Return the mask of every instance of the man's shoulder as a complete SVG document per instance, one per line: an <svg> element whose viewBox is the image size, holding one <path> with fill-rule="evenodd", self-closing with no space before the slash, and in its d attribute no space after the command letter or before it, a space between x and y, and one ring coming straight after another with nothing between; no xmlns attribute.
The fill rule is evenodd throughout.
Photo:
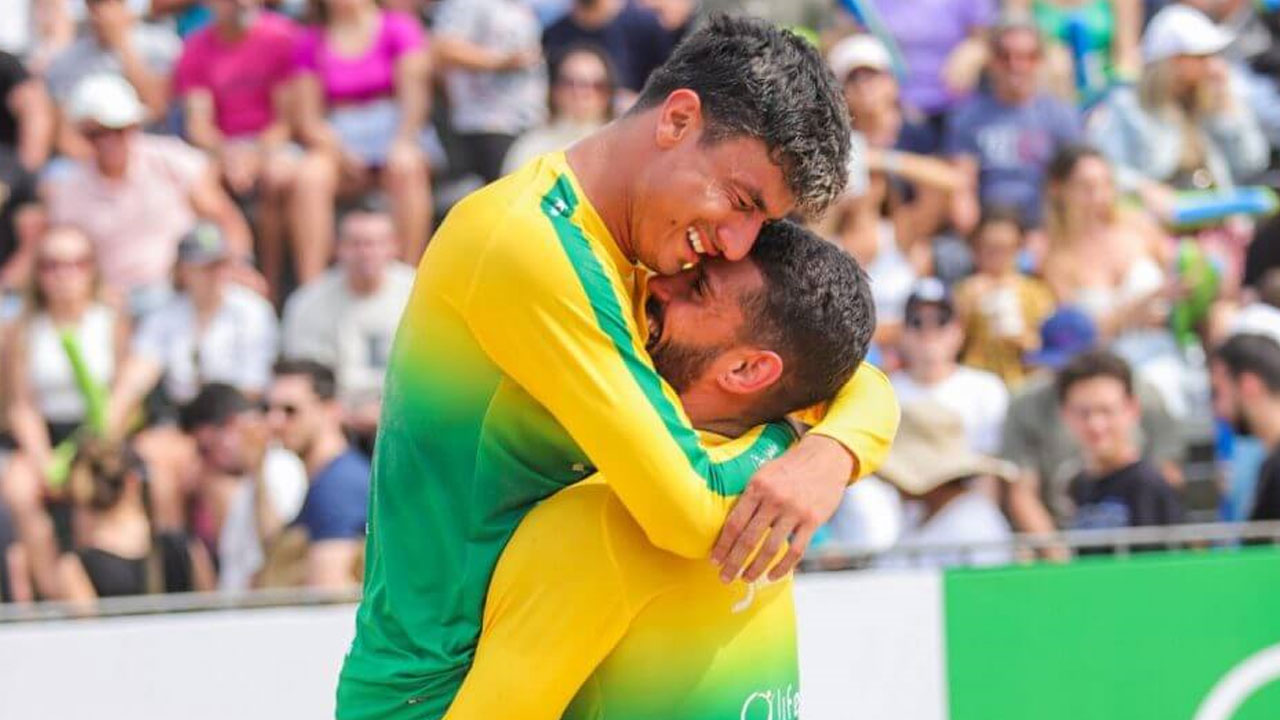
<svg viewBox="0 0 1280 720"><path fill-rule="evenodd" d="M348 449L334 459L318 473L314 481L316 487L324 484L329 486L329 492L352 488L360 489L368 486L371 470L371 464L368 458L356 449Z"/></svg>

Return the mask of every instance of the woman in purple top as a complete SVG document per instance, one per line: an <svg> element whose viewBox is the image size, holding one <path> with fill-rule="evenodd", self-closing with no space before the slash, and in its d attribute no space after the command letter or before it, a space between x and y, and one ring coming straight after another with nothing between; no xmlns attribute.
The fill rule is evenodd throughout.
<svg viewBox="0 0 1280 720"><path fill-rule="evenodd" d="M377 183L389 198L404 260L416 265L430 232L432 202L429 176L424 147L430 69L424 32L414 17L397 11L382 11L373 0L322 0L315 6L322 24L305 32L298 46L300 132L308 142L332 151L331 180L342 194L365 193Z"/></svg>
<svg viewBox="0 0 1280 720"><path fill-rule="evenodd" d="M981 34L995 20L998 3L994 0L871 0L861 3L867 10L878 13L888 31L897 42L906 65L906 75L901 79L903 100L908 105L933 118L945 114L970 88L964 86L977 80L976 74L962 80L959 76L972 75L959 69L970 64L964 56L982 53Z"/></svg>

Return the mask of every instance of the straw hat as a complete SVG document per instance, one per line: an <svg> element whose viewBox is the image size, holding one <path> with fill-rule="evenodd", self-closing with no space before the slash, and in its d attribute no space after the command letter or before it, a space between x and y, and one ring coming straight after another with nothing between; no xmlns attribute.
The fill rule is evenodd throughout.
<svg viewBox="0 0 1280 720"><path fill-rule="evenodd" d="M969 446L961 417L935 401L926 400L912 403L903 408L899 431L891 450L877 475L912 495L922 495L948 482L972 476L990 475L1011 482L1017 477L1017 468L1010 463L974 452Z"/></svg>

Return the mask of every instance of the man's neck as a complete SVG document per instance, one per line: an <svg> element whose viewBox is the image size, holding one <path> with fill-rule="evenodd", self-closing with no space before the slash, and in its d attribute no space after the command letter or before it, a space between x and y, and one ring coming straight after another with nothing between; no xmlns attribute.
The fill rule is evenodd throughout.
<svg viewBox="0 0 1280 720"><path fill-rule="evenodd" d="M308 477L312 479L336 458L348 449L349 444L339 429L335 428L320 433L305 454L304 462L307 468Z"/></svg>
<svg viewBox="0 0 1280 720"><path fill-rule="evenodd" d="M639 143L652 141L642 137L641 127L635 118L622 118L570 147L566 152L566 159L590 203L602 220L621 252L632 262L636 262L636 255L631 245L630 226L632 183L633 174L616 172L618 167L637 167L634 149Z"/></svg>
<svg viewBox="0 0 1280 720"><path fill-rule="evenodd" d="M1269 452L1277 449L1280 445L1280 401L1272 400L1264 400L1255 408L1249 410L1249 419L1252 432L1263 444Z"/></svg>
<svg viewBox="0 0 1280 720"><path fill-rule="evenodd" d="M1088 457L1086 463L1086 468L1090 474L1099 477L1109 475L1133 464L1141 458L1141 454L1136 446L1130 444L1119 451L1106 457Z"/></svg>
<svg viewBox="0 0 1280 720"><path fill-rule="evenodd" d="M364 276L348 273L346 276L346 285L351 294L360 297L366 297L375 294L381 287L385 278L385 270L374 276Z"/></svg>
<svg viewBox="0 0 1280 720"><path fill-rule="evenodd" d="M907 368L908 376L918 384L925 386L933 386L941 383L948 379L957 369L957 365L953 362L945 362L941 363L918 363Z"/></svg>
<svg viewBox="0 0 1280 720"><path fill-rule="evenodd" d="M997 89L993 89L993 96L1000 105L1013 108L1021 107L1030 103L1034 98L1034 94L1028 94L1024 95L1018 92L1004 91Z"/></svg>

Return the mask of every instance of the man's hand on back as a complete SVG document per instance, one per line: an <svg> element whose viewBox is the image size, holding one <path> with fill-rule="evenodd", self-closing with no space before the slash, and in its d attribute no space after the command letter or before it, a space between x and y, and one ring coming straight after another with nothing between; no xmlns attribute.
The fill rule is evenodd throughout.
<svg viewBox="0 0 1280 720"><path fill-rule="evenodd" d="M819 435L807 435L785 454L760 468L753 477L728 517L711 555L713 561L722 567L721 579L728 583L738 576L751 552L765 539L764 545L742 577L744 581L753 582L761 576L784 543L790 541L788 551L773 567L769 574L770 581L780 579L797 566L817 529L834 515L854 470L854 457L835 440Z"/></svg>

